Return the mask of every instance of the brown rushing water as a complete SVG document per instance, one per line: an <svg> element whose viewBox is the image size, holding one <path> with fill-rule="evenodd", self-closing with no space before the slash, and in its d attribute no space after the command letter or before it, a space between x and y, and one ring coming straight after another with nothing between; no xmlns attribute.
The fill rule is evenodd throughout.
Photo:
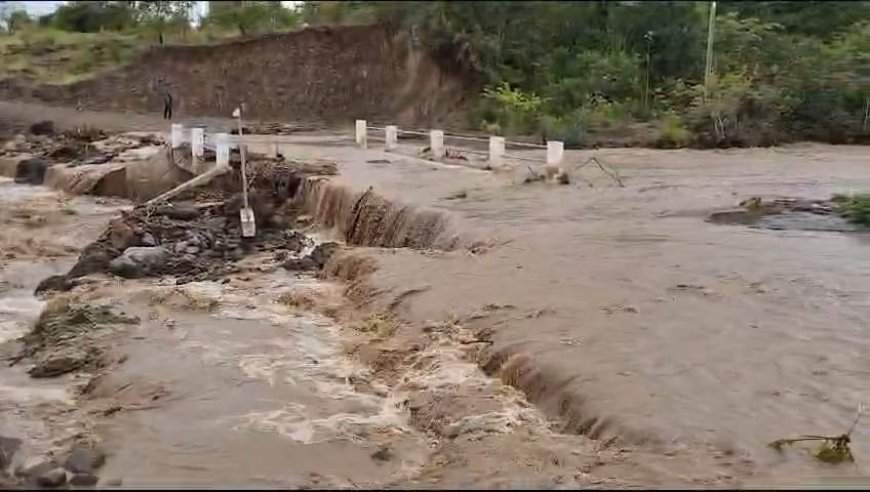
<svg viewBox="0 0 870 492"><path fill-rule="evenodd" d="M424 164L397 155L338 146L286 146L281 151L335 158L342 164L340 181L363 188L371 184L386 196L451 213L459 230L500 245L483 254L396 251L378 255L380 269L372 279L374 286L399 289L429 287L404 303L400 314L418 322L471 312L491 303L544 311L540 317L516 319L494 332L495 349L528 353L545 386L540 403L547 410L566 397L580 403L584 412L607 420L603 435L620 435L656 453L634 455L636 462L654 470L635 479L648 485L659 470L691 477L721 476L721 469L698 457L711 451L751 463L752 471L732 470L742 480L807 484L830 477L864 476L870 449L870 431L864 422L852 436L857 466L822 467L799 452L778 456L763 447L769 440L806 433L839 434L849 426L859 402L870 400L867 321L870 316L870 265L866 236L824 232L765 231L704 223L706 214L756 194L826 198L830 193L870 188L868 154L864 148L817 146L719 152L622 150L598 151L598 158L619 170L628 186L613 188L605 177L585 170L594 186L516 185L522 173L496 173ZM162 391L171 396L155 407L121 414L99 426L112 454L104 472L123 477L128 485L298 485L317 482L338 486L370 485L414 475L426 461L427 439L409 426L391 391L358 391L341 378L351 373L365 376L367 369L340 358L342 330L315 316L297 316L274 305L275 293L298 282L273 274L222 284L190 284L196 296L216 298L218 307L208 313L175 307L152 317L151 295L167 286L135 282L111 295L142 316L141 334L124 342L129 359L106 385L137 404ZM564 440L535 427L521 439L489 442L475 458L489 476L513 474L507 463L527 463L544 455L531 442L593 454L582 439ZM370 454L386 441L403 457L384 466L372 462ZM619 476L623 462L608 463L600 474ZM474 375L464 367L448 374L455 382ZM467 190L465 199L444 200L457 190ZM569 152L569 158L581 162L590 152ZM489 483L463 469L471 484ZM321 367L311 359L334 361ZM366 163L386 157L391 163Z"/></svg>
<svg viewBox="0 0 870 492"><path fill-rule="evenodd" d="M390 198L447 211L464 232L502 244L482 256L463 251L422 255L408 252L381 255L374 285L387 288L429 287L406 302L403 314L419 321L474 311L489 303L548 310L542 317L516 320L497 328L494 349L525 353L540 376L541 403L553 409L563 396L606 423L603 435L618 435L687 456L705 448L732 453L754 464L756 479L801 483L821 477L865 475L870 454L870 422L864 421L853 435L856 466L821 467L801 451L781 456L764 447L771 440L803 434L837 435L848 429L859 403L870 401L867 321L870 317L870 236L829 232L769 231L705 223L704 218L713 210L731 207L752 195L826 198L835 192L870 190L870 154L866 147L800 145L785 148L718 151L658 151L631 149L567 152L567 160L576 164L593 155L621 172L627 187L615 188L607 177L589 168L571 186L519 185L526 164L513 162L514 172L493 174L461 168L451 169L376 150L289 146L283 151L337 159L343 163L341 180L362 189L370 184ZM465 199L446 199L460 189L467 192Z"/></svg>

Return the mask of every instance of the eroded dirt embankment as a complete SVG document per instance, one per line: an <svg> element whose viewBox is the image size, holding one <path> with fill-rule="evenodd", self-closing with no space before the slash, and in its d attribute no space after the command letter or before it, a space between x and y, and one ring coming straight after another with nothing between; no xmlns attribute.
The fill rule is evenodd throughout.
<svg viewBox="0 0 870 492"><path fill-rule="evenodd" d="M189 483L298 483L263 458L242 467L235 454L256 445L298 456L296 471L318 470L303 483L455 486L540 486L642 483L712 483L733 479L712 472L690 473L688 461L666 465L666 457L607 441L596 442L572 432L562 433L516 391L479 371L478 362L486 360L481 348L490 345L493 315L535 319L542 315L499 304L482 304L469 311L441 312L420 323L405 310L409 303L432 288L416 280L378 291L386 263L372 261L369 251L420 259L457 255L471 259L497 254L492 242L471 240L488 234L461 228L446 211L414 207L341 178L306 177L291 170L287 176L258 174L254 165L254 202L261 236L251 244L239 240L237 176L188 196L178 196L173 207L140 207L112 221L102 237L84 249L75 267L43 284L40 290L60 300L42 321L17 358L33 367L33 375L57 377L82 371L86 378L78 398L92 423L109 428L96 434L108 445L107 477L123 475L126 484ZM320 347L313 353L263 353L260 344L283 347L312 342L309 324L280 343L288 309L296 316L315 309L347 328L317 343L337 343L363 368L313 377L311 394L294 388L299 373L274 372L279 368L320 366L342 360L342 353ZM310 293L279 294L294 282L281 271L324 268L328 277L348 280L352 305L326 304ZM319 231L363 248L364 254L341 253L327 262L335 248L291 256L308 243L303 236L281 232L312 220ZM343 470L325 469L310 457L338 455L356 464ZM137 320L125 323L104 306L118 303ZM62 466L53 458L31 472L36 479ZM243 469L252 466L266 476L250 477ZM61 326L71 338L51 338ZM178 349L188 356L166 358ZM324 398L323 389L343 396ZM295 356L315 360L298 365ZM219 327L219 337L203 328ZM285 403L278 409L272 403L276 397ZM183 452L193 446L202 454ZM485 322L490 331L475 326Z"/></svg>
<svg viewBox="0 0 870 492"><path fill-rule="evenodd" d="M422 476L448 484L478 484L503 472L503 460L532 465L517 472L586 484L591 476L643 483L738 483L750 476L801 477L861 472L859 467L820 468L801 454L781 456L763 447L772 439L804 433L837 433L847 428L864 396L862 347L868 343L862 327L868 269L860 237L828 232L769 232L706 223L704 219L716 209L734 206L746 196L800 196L819 199L869 183L860 149L818 146L732 152L598 152L596 156L619 169L627 186L619 189L592 175L572 186L522 185L499 174L441 166L374 150L281 146L282 155L338 160L341 174L326 183L303 183L296 199L300 211L358 248L340 253L325 265L325 275L350 281L348 293L356 303L340 318L362 337L346 349L373 370L373 377L404 397L413 426L441 443ZM555 420L543 420L520 396L480 376L475 363L523 391ZM860 427L852 438L857 455L866 445L866 430ZM587 155L568 153L568 159L582 162Z"/></svg>
<svg viewBox="0 0 870 492"><path fill-rule="evenodd" d="M249 117L300 120L337 120L345 122L354 115L365 115L368 119L384 118L404 124L446 121L462 113L468 103L465 97L477 95L477 87L466 77L437 62L428 54L413 47L404 36L393 36L373 25L311 28L292 33L277 34L205 46L170 46L152 49L127 66L110 73L66 86L22 87L9 80L0 84L0 98L8 100L33 99L52 104L83 107L92 110L160 112L165 92L171 92L179 115L226 116L242 102Z"/></svg>
<svg viewBox="0 0 870 492"><path fill-rule="evenodd" d="M855 369L864 365L855 349L870 342L860 334L867 269L864 252L866 236L798 226L777 232L720 226L704 221L712 212L734 207L747 197L802 197L796 203L818 203L834 194L870 185L860 148L807 145L783 149L717 152L599 151L594 155L620 170L627 187L612 187L606 176L588 175L573 186L519 185L517 180L460 169L448 169L376 150L290 148L314 156L330 156L341 162L341 182L359 191L370 185L396 203L414 203L450 215L453 233L465 232L488 247L420 252L376 249L338 256L328 272L356 279L361 266L366 278L351 289L366 306L390 310L406 322L379 356L388 367L408 358L407 348L428 339L424 328L445 319L456 320L487 348L477 359L488 372L522 388L533 402L558 419L564 432L584 433L607 442L612 438L658 449L674 463L707 455L710 461L691 470L699 477L748 474L799 483L822 474L848 475L860 472L860 466L823 469L800 453L785 458L765 448L768 441L822 427L835 434L849 427L858 403L866 398ZM589 153L568 153L570 162L582 163ZM867 441L853 436L854 448L863 448Z"/></svg>

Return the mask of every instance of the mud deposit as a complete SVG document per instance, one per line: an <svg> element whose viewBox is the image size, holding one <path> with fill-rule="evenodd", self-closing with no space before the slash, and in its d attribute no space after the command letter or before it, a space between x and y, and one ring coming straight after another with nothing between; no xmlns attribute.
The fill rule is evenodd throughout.
<svg viewBox="0 0 870 492"><path fill-rule="evenodd" d="M869 232L868 228L852 223L849 218L849 214L842 200L812 200L792 198L780 198L764 200L760 197L754 197L742 202L739 208L712 213L707 219L713 223L746 225L757 229L776 230L847 232Z"/></svg>
<svg viewBox="0 0 870 492"><path fill-rule="evenodd" d="M821 483L830 478L861 478L870 452L866 422L851 434L855 463L830 466L813 459L810 448L799 446L779 454L765 445L772 440L804 434L838 434L849 428L859 402L866 401L867 291L866 235L814 230L778 230L722 226L705 219L750 197L814 197L807 212L790 200L776 216L816 212L827 196L870 184L862 149L818 146L759 151L699 152L599 151L595 157L618 171L626 186L612 186L607 176L588 176L563 185L540 182L520 184L520 176L429 163L372 148L296 146L291 134L279 152L308 163L323 158L337 163L341 174L325 179L312 170L265 175L253 186L259 237L247 243L239 237L236 176L162 206L132 208L92 229L68 251L56 243L90 220L63 211L60 196L32 187L39 200L25 200L17 186L4 196L23 205L0 208L0 216L22 233L6 238L28 264L4 263L3 278L29 278L13 289L15 307L31 306L24 314L8 309L16 337L25 334L42 313L64 305L65 344L96 348L65 374L38 379L29 374L58 346L24 340L6 346L15 364L4 369L20 408L9 436L23 441L12 459L49 456L39 476L73 479L66 457L82 447L105 454L105 461L93 474L101 483L130 486L509 487L724 486ZM62 274L40 289L50 308L29 294L49 274ZM568 152L568 158L583 163L591 154Z"/></svg>

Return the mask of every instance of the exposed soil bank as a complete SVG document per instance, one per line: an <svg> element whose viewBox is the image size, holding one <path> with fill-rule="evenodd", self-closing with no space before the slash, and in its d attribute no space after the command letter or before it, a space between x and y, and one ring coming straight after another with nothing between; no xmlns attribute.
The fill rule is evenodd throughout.
<svg viewBox="0 0 870 492"><path fill-rule="evenodd" d="M227 116L241 103L245 104L246 114L254 118L346 120L351 114L390 118L401 123L444 121L463 111L467 94L477 95L476 86L426 53L413 48L409 40L401 36L392 36L376 26L311 27L295 32L236 40L209 46L169 46L152 49L123 68L66 86L31 87L10 81L0 82L0 98L20 100L24 98L73 107L79 104L88 110L154 112L160 111L165 91L172 92L177 114L203 116Z"/></svg>

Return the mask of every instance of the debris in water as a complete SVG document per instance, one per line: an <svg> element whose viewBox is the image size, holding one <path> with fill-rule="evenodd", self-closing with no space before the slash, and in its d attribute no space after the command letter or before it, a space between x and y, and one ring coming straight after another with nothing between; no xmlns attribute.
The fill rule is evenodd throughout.
<svg viewBox="0 0 870 492"><path fill-rule="evenodd" d="M581 164L570 170L573 173L590 164L593 164L605 174L611 178L619 187L624 187L624 183L616 170L602 164L596 157L592 156ZM563 174L567 175L567 171Z"/></svg>
<svg viewBox="0 0 870 492"><path fill-rule="evenodd" d="M836 464L844 462L854 462L854 457L849 446L851 439L851 435L858 423L863 413L863 404L859 404L856 416L848 432L839 436L827 436L807 435L791 439L778 439L768 444L768 446L782 453L784 446L791 445L798 442L813 441L821 441L821 443L813 454L814 457L820 461L832 464Z"/></svg>
<svg viewBox="0 0 870 492"><path fill-rule="evenodd" d="M378 451L371 454L371 458L376 461L381 462L385 462L389 461L393 459L394 455L390 449L386 446L381 446Z"/></svg>

